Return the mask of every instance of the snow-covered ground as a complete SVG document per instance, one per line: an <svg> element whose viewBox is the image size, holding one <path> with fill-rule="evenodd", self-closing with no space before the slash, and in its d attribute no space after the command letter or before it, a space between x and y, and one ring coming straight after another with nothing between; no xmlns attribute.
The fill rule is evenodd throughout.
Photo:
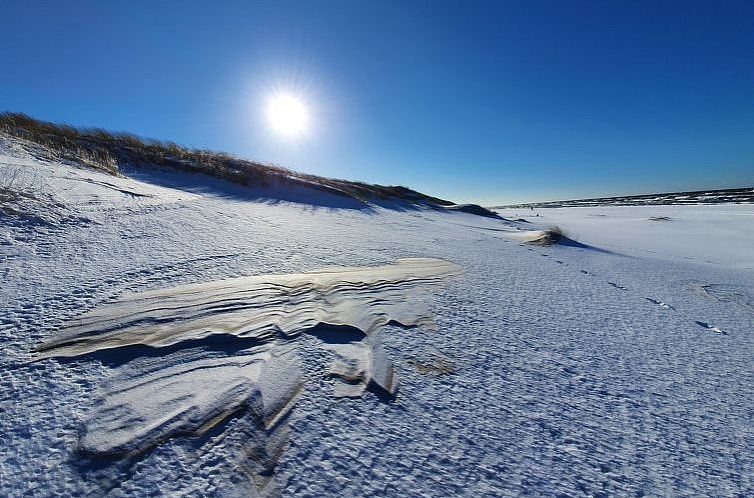
<svg viewBox="0 0 754 498"><path fill-rule="evenodd" d="M752 235L754 231L754 204L723 204L682 206L672 205L650 206L625 206L565 208L511 209L497 210L501 215L515 219L524 219L538 226L563 226L569 234L583 243L597 245L602 248L624 254L677 261L682 260L745 270L754 270L754 250L752 246Z"/></svg>
<svg viewBox="0 0 754 498"><path fill-rule="evenodd" d="M25 195L2 197L0 220L0 496L252 496L259 491L286 496L752 496L754 486L754 205L573 208L502 212L506 218L526 218L527 222L508 222L462 213L424 209L334 208L327 203L265 202L241 188L196 175L140 171L125 179L36 159L6 140L0 146L0 178ZM395 398L370 389L355 397L336 397L340 381L330 373L338 352L323 334L306 333L290 338L299 362L302 387L281 430L266 434L251 412L235 413L197 434L171 434L136 454L106 457L87 454L87 425L129 372L163 368L160 348L143 358L83 357L42 359L33 352L80 316L131 294L238 277L297 274L323 268L389 266L401 258L436 258L462 266L463 273L432 282L430 307L435 326L401 327L390 322L370 332L369 340L389 356L399 383ZM558 225L584 245L538 247L521 244L522 232ZM211 378L202 378L191 394L179 381L159 385L177 396L213 396L227 388L220 376L214 393ZM178 370L207 344L195 344L191 352L172 350L164 356ZM234 356L224 349L203 362ZM409 293L403 300L424 299Z"/></svg>

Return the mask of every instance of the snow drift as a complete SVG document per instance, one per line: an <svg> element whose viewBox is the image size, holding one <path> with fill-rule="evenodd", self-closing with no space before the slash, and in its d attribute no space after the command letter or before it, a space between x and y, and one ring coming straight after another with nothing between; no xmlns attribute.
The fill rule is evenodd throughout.
<svg viewBox="0 0 754 498"><path fill-rule="evenodd" d="M335 268L296 274L243 277L137 293L126 294L75 319L38 348L38 358L67 357L98 359L117 368L85 422L78 450L87 456L134 456L178 435L202 435L237 413L251 411L260 423L250 453L260 470L253 475L270 474L275 460L269 456L283 450L270 450L267 441L279 443L278 424L290 410L304 383L294 341L302 332L317 335L338 358L329 373L340 379L335 396L359 396L368 387L380 395L393 396L398 385L390 358L379 343L369 336L378 328L391 322L407 327L432 325L429 288L442 279L462 272L460 266L439 259L414 258L379 267Z"/></svg>

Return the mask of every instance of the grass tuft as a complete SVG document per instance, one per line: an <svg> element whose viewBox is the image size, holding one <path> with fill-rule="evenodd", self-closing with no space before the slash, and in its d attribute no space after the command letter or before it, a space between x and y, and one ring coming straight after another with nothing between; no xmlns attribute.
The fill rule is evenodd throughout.
<svg viewBox="0 0 754 498"><path fill-rule="evenodd" d="M540 246L548 246L559 243L562 240L568 238L566 233L562 228L555 226L543 231L542 231L540 235L526 241L525 244Z"/></svg>

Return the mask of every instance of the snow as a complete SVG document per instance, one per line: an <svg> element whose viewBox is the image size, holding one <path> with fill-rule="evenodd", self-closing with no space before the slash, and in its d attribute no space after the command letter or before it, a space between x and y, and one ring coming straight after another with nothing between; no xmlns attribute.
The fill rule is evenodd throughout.
<svg viewBox="0 0 754 498"><path fill-rule="evenodd" d="M0 142L0 179L12 177L23 193L0 203L0 413L0 496L253 496L257 494L292 496L722 496L751 495L754 488L753 364L754 342L754 205L600 207L499 211L504 218L525 217L529 222L510 222L463 213L423 209L337 206L316 194L289 193L284 201L197 175L142 170L121 178L34 158L9 141ZM386 319L362 338L362 328L314 329L285 340L233 349L184 342L137 357L112 355L39 358L33 352L85 316L115 309L130 295L172 296L176 288L241 278L292 275L343 267L379 268L403 258L434 258L460 265L464 272L433 281L427 295L395 292L387 302L428 305L435 326L401 327ZM538 247L521 244L521 233L559 225L583 245ZM102 459L95 451L109 446L130 456ZM369 373L388 390L357 388Z"/></svg>
<svg viewBox="0 0 754 498"><path fill-rule="evenodd" d="M459 273L463 270L457 265L433 258L403 258L393 264L375 267L325 269L298 274L268 275L232 278L142 292L128 292L116 300L78 317L38 348L39 357L74 357L105 350L135 346L163 347L219 335L261 341L280 335L287 339L321 324L356 327L366 334L392 321L411 327L426 324L429 318L426 303L418 302L427 292L425 288L443 277Z"/></svg>
<svg viewBox="0 0 754 498"><path fill-rule="evenodd" d="M565 208L538 208L534 211L518 209L505 209L497 210L503 217L520 218L544 226L564 226L569 234L585 244L598 244L601 248L635 256L644 256L671 261L685 260L690 262L750 270L754 269L754 251L751 244L754 227L754 204L719 204L718 205L620 206Z"/></svg>

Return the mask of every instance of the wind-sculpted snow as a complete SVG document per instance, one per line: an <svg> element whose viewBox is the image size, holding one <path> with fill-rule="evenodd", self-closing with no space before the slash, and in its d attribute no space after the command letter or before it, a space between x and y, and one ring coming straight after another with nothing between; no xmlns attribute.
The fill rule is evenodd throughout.
<svg viewBox="0 0 754 498"><path fill-rule="evenodd" d="M123 366L106 385L101 399L95 404L96 408L86 421L79 448L81 452L91 455L127 455L141 452L176 434L201 434L240 410L251 409L267 428L273 428L277 420L287 412L301 387L299 366L293 349L270 346L247 349L231 356L199 349L178 352L161 357L139 358Z"/></svg>
<svg viewBox="0 0 754 498"><path fill-rule="evenodd" d="M297 274L244 277L129 294L80 316L38 348L39 358L76 357L96 359L116 368L85 421L78 450L88 456L134 456L178 435L201 435L237 414L249 412L260 422L257 435L242 452L252 455L258 469L252 476L269 475L285 441L275 433L303 387L302 368L296 351L299 334L307 333L317 337L338 358L329 373L342 381L336 384L335 396L360 396L367 387L382 395L393 396L398 383L386 350L369 335L379 327L393 322L407 327L432 324L430 312L430 287L442 278L460 273L461 267L443 260L416 258L378 267L328 269Z"/></svg>
<svg viewBox="0 0 754 498"><path fill-rule="evenodd" d="M267 341L280 335L288 337L294 336L321 323L355 327L367 333L391 321L407 326L431 325L427 312L426 284L460 272L460 266L441 260L426 258L400 259L396 264L370 268L335 268L298 274L244 277L140 293L129 293L80 317L39 348L40 357L77 356L106 349L137 345L162 347L215 334L224 334Z"/></svg>
<svg viewBox="0 0 754 498"><path fill-rule="evenodd" d="M0 496L284 496L289 497L566 496L751 496L754 483L752 384L754 269L753 205L592 207L501 211L510 222L447 210L339 210L282 202L258 202L212 189L188 190L171 185L178 172L153 172L139 180L35 160L0 137L0 169L24 172L39 187L4 199L7 216L0 219ZM408 282L404 274L370 286L357 274L361 289L345 295L369 316L397 320L404 305L428 324L427 295L438 331L389 325L367 332L352 325L317 324L308 329L300 317L270 315L268 334L244 337L228 333L230 323L243 324L237 312L257 298L261 314L274 299L247 292L246 302L229 289L223 302L162 311L175 289L156 293L152 289L199 282L233 282L242 275L299 273L303 268L381 266L402 257L428 254L461 264L465 273L436 285L437 275ZM544 247L520 244L527 232L560 226L589 248L560 244ZM306 314L342 306L343 293L317 294L310 285ZM389 302L362 303L388 285L401 289ZM191 330L188 323L203 312L208 330ZM137 301L153 294L152 312ZM162 326L185 334L154 334ZM282 323L296 323L295 331L283 334ZM190 299L206 299L205 284ZM290 292L284 303L308 299ZM124 318L126 300L136 316ZM670 222L647 221L653 217L669 217ZM157 335L164 346L146 340Z"/></svg>

